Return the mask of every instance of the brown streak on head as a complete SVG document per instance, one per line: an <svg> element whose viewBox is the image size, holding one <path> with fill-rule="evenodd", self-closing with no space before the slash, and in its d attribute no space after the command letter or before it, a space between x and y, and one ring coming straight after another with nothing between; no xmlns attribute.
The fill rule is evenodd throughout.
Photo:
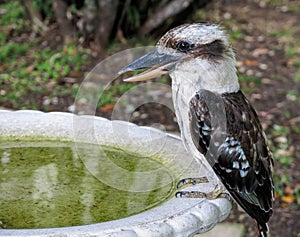
<svg viewBox="0 0 300 237"><path fill-rule="evenodd" d="M224 45L221 40L217 40L209 44L201 45L196 45L195 49L194 49L189 52L188 52L190 56L194 58L199 57L202 59L206 59L214 61L221 59L223 54L226 49Z"/></svg>

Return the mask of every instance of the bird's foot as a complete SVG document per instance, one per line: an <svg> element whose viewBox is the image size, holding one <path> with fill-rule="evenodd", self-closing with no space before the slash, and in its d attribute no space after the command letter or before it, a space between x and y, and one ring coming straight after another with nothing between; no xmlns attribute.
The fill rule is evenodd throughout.
<svg viewBox="0 0 300 237"><path fill-rule="evenodd" d="M176 192L175 196L177 197L184 198L205 198L211 200L218 198L225 198L229 200L229 201L233 201L229 193L224 190L221 186L217 184L212 191L208 192L194 191L180 191ZM198 178L189 178L181 179L177 184L177 188L179 188L190 184L194 185L203 183L207 183L209 182L207 177L202 177Z"/></svg>
<svg viewBox="0 0 300 237"><path fill-rule="evenodd" d="M193 191L180 191L176 192L175 196L177 197L184 198L205 198L211 200L218 198L225 198L229 200L231 199L230 195L226 192L222 192L225 191L218 186L217 184L213 190L209 192Z"/></svg>

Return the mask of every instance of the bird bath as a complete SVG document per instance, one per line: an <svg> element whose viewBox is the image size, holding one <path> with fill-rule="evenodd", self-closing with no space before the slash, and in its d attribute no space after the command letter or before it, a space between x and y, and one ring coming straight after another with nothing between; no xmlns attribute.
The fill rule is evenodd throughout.
<svg viewBox="0 0 300 237"><path fill-rule="evenodd" d="M83 236L87 237L106 236L191 236L196 233L206 232L228 216L231 206L227 198L213 200L174 198L175 183L182 178L202 176L204 171L186 152L179 138L150 127L140 127L124 121L111 121L100 117L75 115L61 112L47 113L36 111L19 111L13 112L1 110L0 118L0 236L34 237ZM205 192L212 188L209 183L201 186Z"/></svg>

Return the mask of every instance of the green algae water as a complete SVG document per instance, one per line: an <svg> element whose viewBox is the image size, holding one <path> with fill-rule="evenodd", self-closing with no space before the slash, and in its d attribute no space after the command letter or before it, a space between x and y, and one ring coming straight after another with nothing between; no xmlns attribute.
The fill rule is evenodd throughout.
<svg viewBox="0 0 300 237"><path fill-rule="evenodd" d="M45 228L75 226L96 223L118 219L142 212L163 202L172 196L174 187L172 176L167 168L162 165L159 158L146 158L128 153L112 147L102 147L95 145L82 144L75 146L71 143L58 143L50 141L37 142L29 141L0 141L0 228L10 229L31 228ZM152 180L151 188L143 190L139 188L145 185L146 181L138 177L150 175L155 170L155 181ZM111 173L116 170L115 166L120 170L117 174ZM107 164L114 165L111 170Z"/></svg>

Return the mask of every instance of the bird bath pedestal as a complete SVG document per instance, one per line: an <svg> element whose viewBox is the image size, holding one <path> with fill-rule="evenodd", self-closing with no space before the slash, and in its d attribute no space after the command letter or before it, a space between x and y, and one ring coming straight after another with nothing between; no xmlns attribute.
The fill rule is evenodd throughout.
<svg viewBox="0 0 300 237"><path fill-rule="evenodd" d="M91 173L98 181L117 190L135 192L152 191L153 180L162 168L155 170L134 172L136 178L130 180L130 184L126 183L122 177L126 176L129 171L108 161L97 163L97 160L89 159L90 149L81 149L81 144L90 144L100 147L114 147L125 152L130 155L137 155L137 157L157 157L156 163L160 164L168 171L165 179L160 179L160 185L171 185L170 198L166 198L163 202L137 214L119 219L81 225L59 227L45 226L41 228L5 228L6 218L0 215L0 237L12 236L17 237L84 237L103 237L107 236L134 237L159 237L192 236L197 233L202 233L211 229L219 222L224 220L229 214L231 207L230 202L226 199L221 198L213 200L181 198L174 198L175 188L172 188L177 181L183 178L203 176L201 168L186 152L179 138L150 127L140 127L124 121L111 121L103 118L91 116L79 116L71 114L58 112L52 113L45 113L37 111L19 111L13 112L1 110L0 115L0 167L0 189L9 188L9 182L5 178L8 172L14 172L7 167L12 160L5 152L1 151L1 145L13 142L14 147L24 145L24 141L30 141L32 145L45 141L52 141L71 144L74 156L78 158L74 163L83 163L87 173ZM210 184L200 186L206 192L212 188ZM37 167L29 179L33 180L38 169ZM107 166L100 172L95 169L103 166ZM131 203L125 203L127 208L135 205ZM9 200L10 196L4 197L0 201ZM61 179L60 173L56 173L57 180ZM28 167L22 167L25 173ZM12 217L16 210L11 210ZM35 192L31 196L36 197ZM54 198L50 195L48 199ZM42 183L42 187L47 185Z"/></svg>

